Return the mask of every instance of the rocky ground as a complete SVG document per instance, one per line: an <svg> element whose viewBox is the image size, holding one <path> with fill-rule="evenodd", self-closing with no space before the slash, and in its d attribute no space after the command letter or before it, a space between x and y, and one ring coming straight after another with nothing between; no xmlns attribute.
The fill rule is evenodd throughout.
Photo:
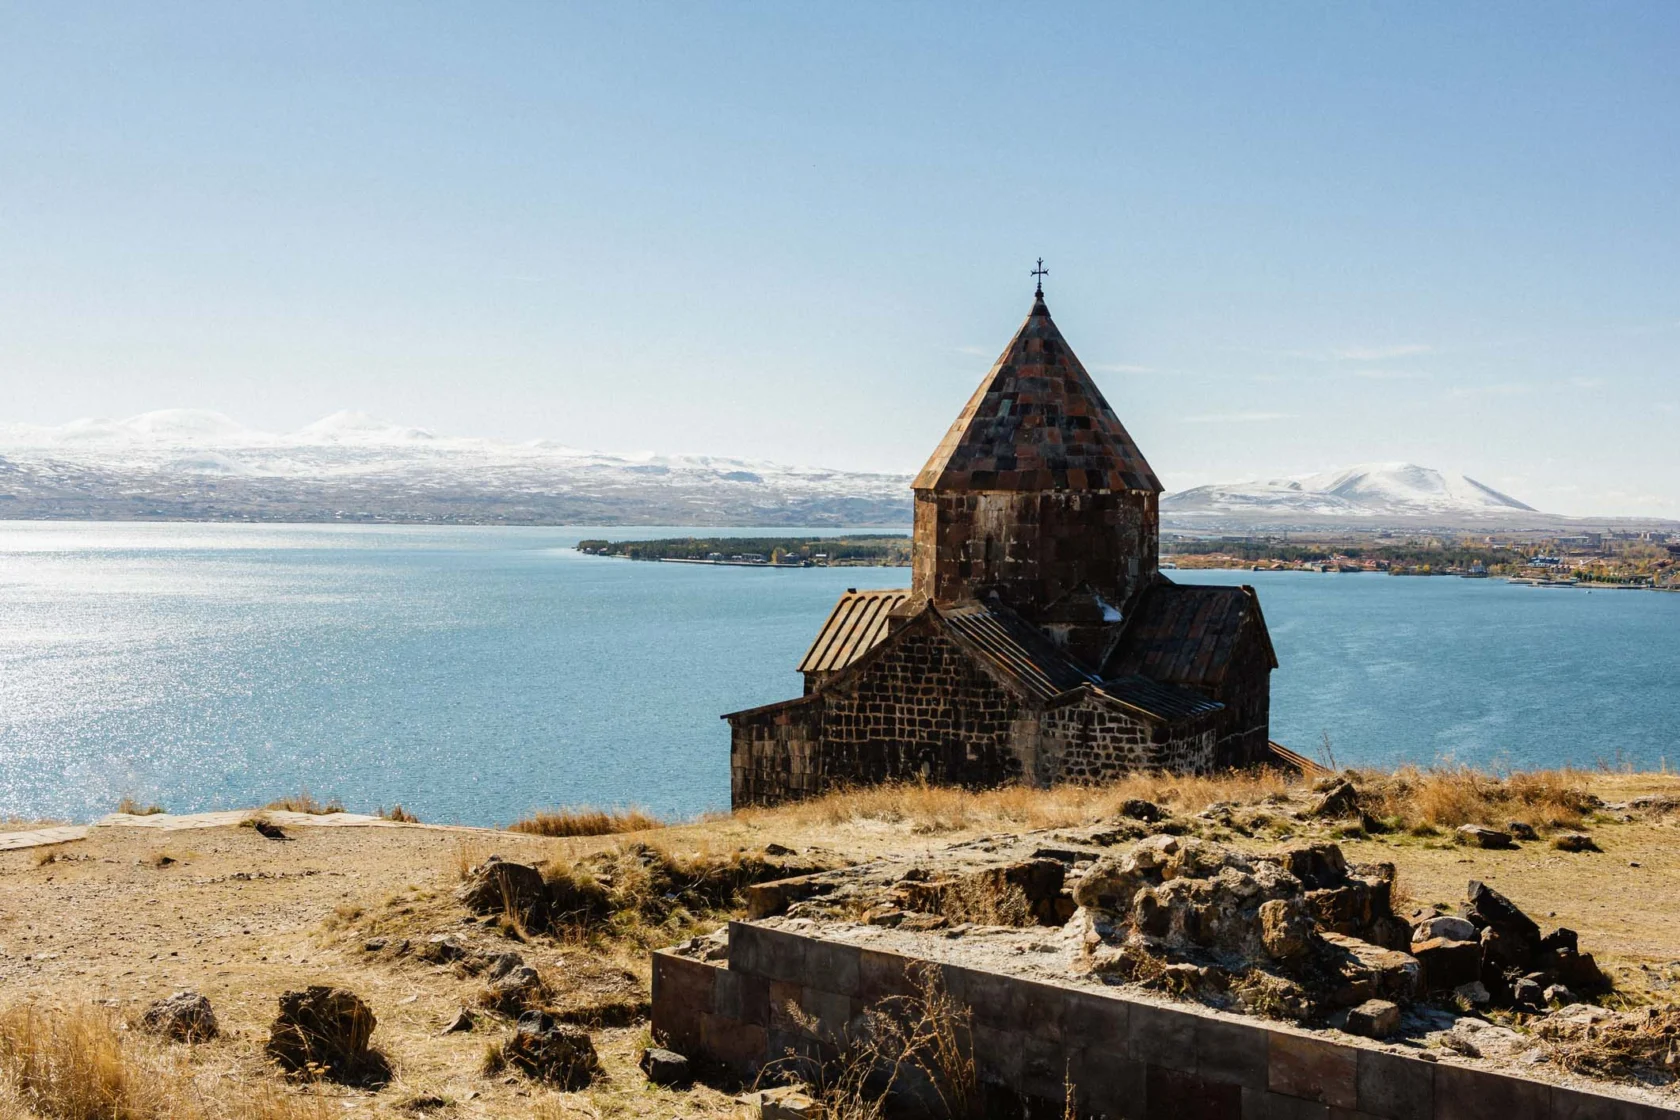
<svg viewBox="0 0 1680 1120"><path fill-rule="evenodd" d="M1035 829L1128 830L1117 852L1162 829L1121 812L1126 795L1145 796L1163 809L1167 832L1252 855L1293 843L1333 841L1354 867L1392 863L1392 911L1455 910L1473 879L1497 889L1546 928L1570 927L1614 984L1595 1000L1613 1009L1673 1006L1680 967L1680 780L1657 775L1596 775L1581 779L1597 801L1550 824L1543 808L1521 820L1472 821L1508 833L1513 822L1536 828L1535 839L1489 848L1454 824L1431 827L1379 819L1388 802L1315 817L1311 809L1331 791L1251 781L1225 783L1152 779L1097 793L889 791L621 836L568 839L373 822L319 828L286 820L281 840L226 819L210 827L171 831L135 823L90 829L85 839L0 853L0 1008L100 1009L124 1027L125 1044L174 1054L175 1074L236 1091L271 1091L329 1104L332 1114L530 1117L734 1115L730 1087L656 1088L636 1065L647 1039L647 947L701 935L749 904L776 908L751 881L786 872L883 860L934 864L958 844L969 854ZM283 1078L269 1044L282 995L316 986L352 991L378 1021L369 1039L390 1067L383 1087ZM588 1032L600 1066L588 1085L564 1092L507 1060L517 1011L546 1008L550 1033L575 1025ZM555 914L464 902L459 893L491 854L547 870ZM143 1019L152 1003L186 989L207 997L219 1029L213 1041L155 1042ZM1018 921L995 911L999 895L973 891L966 923ZM1496 1009L1485 1017L1492 1028L1534 1038L1532 1026ZM1566 833L1588 834L1597 850L1565 851L1553 845ZM0 1116L29 1116L13 1096L0 1096ZM867 921L863 905L846 920Z"/></svg>

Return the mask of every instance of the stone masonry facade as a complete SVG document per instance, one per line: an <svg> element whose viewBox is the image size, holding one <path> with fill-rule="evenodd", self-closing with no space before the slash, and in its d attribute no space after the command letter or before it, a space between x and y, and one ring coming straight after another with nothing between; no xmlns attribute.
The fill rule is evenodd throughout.
<svg viewBox="0 0 1680 1120"><path fill-rule="evenodd" d="M1153 725L1107 703L1087 701L1047 711L1040 720L1041 751L1054 762L1050 782L1095 783L1138 771L1164 769L1185 773L1206 773L1213 769L1217 731L1210 720L1189 728Z"/></svg>
<svg viewBox="0 0 1680 1120"><path fill-rule="evenodd" d="M942 633L935 616L927 613L822 688L796 700L743 713L736 725L732 763L733 801L738 805L771 803L839 786L910 780L981 788L1025 779L1040 784L1101 781L1141 768L1204 772L1212 767L1215 731L1213 716L1174 724L1151 719L1094 695L1047 707L1000 682L954 639Z"/></svg>

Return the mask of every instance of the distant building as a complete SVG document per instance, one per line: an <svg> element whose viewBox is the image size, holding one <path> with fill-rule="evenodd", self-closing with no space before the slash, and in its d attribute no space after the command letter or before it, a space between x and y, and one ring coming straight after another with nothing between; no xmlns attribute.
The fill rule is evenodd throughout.
<svg viewBox="0 0 1680 1120"><path fill-rule="evenodd" d="M1179 586L1158 572L1158 478L1055 326L1040 293L1027 318L913 483L912 585L907 589L845 593L801 662L804 696L727 715L732 731L732 797L737 806L818 794L835 785L907 779L971 786L1099 780L1140 768L1196 772L1254 764L1269 758L1269 673L1278 665L1257 597L1250 586Z"/></svg>

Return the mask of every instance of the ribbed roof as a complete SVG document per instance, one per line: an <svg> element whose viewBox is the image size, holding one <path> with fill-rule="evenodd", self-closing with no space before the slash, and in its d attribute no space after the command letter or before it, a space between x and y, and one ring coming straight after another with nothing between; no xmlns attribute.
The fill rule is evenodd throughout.
<svg viewBox="0 0 1680 1120"><path fill-rule="evenodd" d="M1130 613L1118 643L1104 669L1113 676L1142 675L1157 681L1198 686L1217 686L1232 662L1239 634L1246 620L1254 619L1272 667L1277 667L1256 595L1246 586L1179 585L1161 576L1148 587Z"/></svg>
<svg viewBox="0 0 1680 1120"><path fill-rule="evenodd" d="M1098 688L1099 692L1164 720L1170 721L1202 715L1221 710L1224 705L1185 688L1153 681L1138 674L1103 681Z"/></svg>
<svg viewBox="0 0 1680 1120"><path fill-rule="evenodd" d="M798 667L799 672L830 672L843 668L883 639L888 634L888 613L911 596L908 587L882 590L847 591L837 603Z"/></svg>
<svg viewBox="0 0 1680 1120"><path fill-rule="evenodd" d="M1098 679L1069 658L1043 633L1004 608L973 604L938 610L941 620L970 643L981 657L1038 699L1047 700L1079 685L1093 682Z"/></svg>
<svg viewBox="0 0 1680 1120"><path fill-rule="evenodd" d="M915 480L912 488L942 491L1099 490L1163 490L1146 460L1056 327L1040 295L1027 318Z"/></svg>

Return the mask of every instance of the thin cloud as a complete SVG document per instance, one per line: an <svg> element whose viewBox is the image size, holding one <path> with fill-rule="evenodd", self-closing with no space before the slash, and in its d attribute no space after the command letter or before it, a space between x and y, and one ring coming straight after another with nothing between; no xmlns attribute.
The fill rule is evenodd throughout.
<svg viewBox="0 0 1680 1120"><path fill-rule="evenodd" d="M1435 348L1429 344L1413 343L1385 346L1352 346L1318 350L1299 349L1278 351L1257 351L1291 359L1325 363L1365 363L1380 362L1435 353Z"/></svg>
<svg viewBox="0 0 1680 1120"><path fill-rule="evenodd" d="M1374 368L1353 370L1353 376L1364 379L1373 380L1424 380L1431 379L1433 375L1422 371Z"/></svg>
<svg viewBox="0 0 1680 1120"><path fill-rule="evenodd" d="M1184 417L1182 422L1189 423L1255 423L1268 422L1292 418L1295 414L1279 412L1250 411L1242 412L1207 414Z"/></svg>
<svg viewBox="0 0 1680 1120"><path fill-rule="evenodd" d="M962 345L954 348L954 352L965 355L980 357L996 357L996 352L981 346L969 345Z"/></svg>
<svg viewBox="0 0 1680 1120"><path fill-rule="evenodd" d="M1599 377L1576 377L1568 379L1568 384L1574 388L1591 389L1602 387L1605 383L1604 379Z"/></svg>
<svg viewBox="0 0 1680 1120"><path fill-rule="evenodd" d="M1088 370L1097 372L1131 374L1152 374L1161 372L1158 368L1142 365L1111 363L1096 363L1088 366Z"/></svg>
<svg viewBox="0 0 1680 1120"><path fill-rule="evenodd" d="M1454 398L1464 399L1469 398L1514 396L1530 392L1532 387L1521 383L1505 383L1485 386L1462 386L1453 388L1449 395Z"/></svg>
<svg viewBox="0 0 1680 1120"><path fill-rule="evenodd" d="M1353 362L1370 362L1390 360L1397 358L1415 356L1433 352L1433 347L1426 344L1403 344L1384 347L1353 347L1331 350L1331 358L1336 361Z"/></svg>

